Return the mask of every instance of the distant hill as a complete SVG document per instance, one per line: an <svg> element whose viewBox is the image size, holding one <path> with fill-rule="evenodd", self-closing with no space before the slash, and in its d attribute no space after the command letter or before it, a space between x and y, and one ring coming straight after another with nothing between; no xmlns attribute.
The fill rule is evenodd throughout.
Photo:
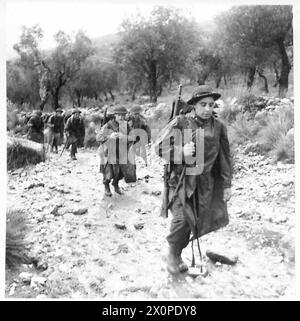
<svg viewBox="0 0 300 321"><path fill-rule="evenodd" d="M116 33L114 34L110 34L99 37L98 37L92 40L96 48L96 55L102 59L100 60L106 61L110 61L112 60L113 50L114 45L120 40L120 36Z"/></svg>
<svg viewBox="0 0 300 321"><path fill-rule="evenodd" d="M92 39L92 41L94 44L96 48L97 53L96 51L97 56L101 57L104 61L111 61L112 56L113 52L113 45L117 43L120 39L120 36L116 33L112 34L109 34ZM12 60L18 58L18 54L12 48L8 50L7 51L6 56L6 60ZM46 51L52 51L50 50L52 49L48 50Z"/></svg>

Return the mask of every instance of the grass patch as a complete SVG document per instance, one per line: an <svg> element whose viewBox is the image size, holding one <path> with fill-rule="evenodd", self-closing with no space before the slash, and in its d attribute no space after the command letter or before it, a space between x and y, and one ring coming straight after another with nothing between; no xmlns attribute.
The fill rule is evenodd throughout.
<svg viewBox="0 0 300 321"><path fill-rule="evenodd" d="M277 147L278 141L284 139L282 138L286 136L290 129L294 127L294 122L293 107L282 107L277 110L268 116L266 123L268 124L260 132L262 141L265 145L267 149L271 150Z"/></svg>
<svg viewBox="0 0 300 321"><path fill-rule="evenodd" d="M30 258L28 256L26 248L26 240L25 242L26 233L28 229L27 222L25 218L25 213L21 210L8 210L6 218L6 266L10 268L15 268L21 264L27 264L31 262Z"/></svg>
<svg viewBox="0 0 300 321"><path fill-rule="evenodd" d="M275 161L281 161L294 162L294 136L293 131L291 131L294 126L294 117L293 106L287 107L282 107L277 110L267 117L267 124L260 132L260 136L259 140Z"/></svg>
<svg viewBox="0 0 300 321"><path fill-rule="evenodd" d="M233 131L232 132L231 139L232 143L243 144L247 142L255 142L256 140L257 135L259 131L259 124L253 120L248 118L246 114L241 114L241 113L236 116L236 121L230 125Z"/></svg>

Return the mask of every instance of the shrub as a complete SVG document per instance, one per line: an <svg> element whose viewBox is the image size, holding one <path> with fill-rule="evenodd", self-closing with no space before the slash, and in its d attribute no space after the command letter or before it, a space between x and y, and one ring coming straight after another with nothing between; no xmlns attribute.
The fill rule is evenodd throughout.
<svg viewBox="0 0 300 321"><path fill-rule="evenodd" d="M275 161L284 161L290 163L294 163L295 158L294 153L294 137L290 135L283 135L277 140L275 144L274 149L271 153Z"/></svg>
<svg viewBox="0 0 300 321"><path fill-rule="evenodd" d="M259 130L259 124L253 120L252 119L248 119L247 114L238 114L236 118L236 120L232 125L231 123L231 127L233 130L231 135L232 142L239 144L241 144L247 142L255 142L256 140L256 136Z"/></svg>
<svg viewBox="0 0 300 321"><path fill-rule="evenodd" d="M224 107L220 109L220 112L217 108L217 112L220 118L221 118L227 123L231 123L236 120L237 115L242 112L239 105L235 103L231 103L233 104L225 104Z"/></svg>
<svg viewBox="0 0 300 321"><path fill-rule="evenodd" d="M267 149L271 150L275 149L278 141L283 139L287 134L290 129L294 127L294 123L293 108L291 107L286 107L282 108L278 108L277 110L267 117L266 125L260 132L261 141Z"/></svg>
<svg viewBox="0 0 300 321"><path fill-rule="evenodd" d="M84 141L84 145L86 148L89 147L97 147L100 145L98 141L97 143L96 136L97 136L96 127L95 123L91 122L92 123L89 123L87 128L86 129L85 137Z"/></svg>
<svg viewBox="0 0 300 321"><path fill-rule="evenodd" d="M260 134L260 142L264 145L265 150L269 151L271 156L273 157L275 161L281 161L285 160L289 162L294 162L294 135L288 132L294 127L294 122L293 107L291 106L289 107L285 107L279 108L272 114L268 116L267 121L267 125L261 129Z"/></svg>
<svg viewBox="0 0 300 321"><path fill-rule="evenodd" d="M8 137L7 146L7 170L11 170L26 166L32 164L36 164L45 160L45 155L44 150L42 145L25 139L13 138Z"/></svg>
<svg viewBox="0 0 300 321"><path fill-rule="evenodd" d="M85 115L85 122L88 128L89 123L93 123L97 125L100 125L102 122L103 118L103 114L100 114L99 112L97 113L93 113Z"/></svg>
<svg viewBox="0 0 300 321"><path fill-rule="evenodd" d="M8 210L6 220L6 266L10 268L14 268L23 263L31 263L27 253L26 246L27 242L25 240L25 234L28 229L27 221L25 219L25 213L20 210Z"/></svg>
<svg viewBox="0 0 300 321"><path fill-rule="evenodd" d="M238 99L238 103L242 105L243 107L243 112L249 112L251 116L254 116L255 115L257 111L259 111L263 109L267 106L269 98L267 97L261 96L257 96L253 94L247 94L242 96Z"/></svg>
<svg viewBox="0 0 300 321"><path fill-rule="evenodd" d="M82 108L101 108L106 104L102 101L91 98L84 97L82 100L81 105Z"/></svg>

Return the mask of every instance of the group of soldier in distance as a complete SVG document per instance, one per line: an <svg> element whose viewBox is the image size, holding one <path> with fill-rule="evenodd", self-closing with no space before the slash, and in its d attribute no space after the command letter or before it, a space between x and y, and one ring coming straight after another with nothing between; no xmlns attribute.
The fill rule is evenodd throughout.
<svg viewBox="0 0 300 321"><path fill-rule="evenodd" d="M195 262L193 244L195 240L201 257L199 241L200 237L227 225L229 221L227 209L227 203L231 196L232 167L226 126L215 114L216 101L221 95L215 92L209 86L203 85L196 88L190 99L186 102L181 99L181 86L179 90L178 97L174 100L172 112L169 120L152 146L158 156L165 160L163 201L161 211L161 216L167 217L169 209L172 217L169 233L166 238L168 243L167 269L170 274L177 275L187 272L189 268L182 258L182 252L191 242L193 255L192 266ZM119 184L120 179L124 179L126 183L136 182L136 170L135 155L142 156L147 167L147 146L151 141L151 129L142 114L143 110L140 106L135 106L128 111L123 105L105 109L101 127L96 138L99 143L100 171L103 176L104 191L107 198L112 196L110 185L112 185L115 193L122 194ZM76 160L77 148L82 146L85 134L84 120L79 109L75 108L71 113L63 113L63 109L59 108L53 114L45 118L39 110L28 120L28 139L44 144L44 127L51 131L50 151L58 153L58 147L66 137L63 149L70 148L71 159Z"/></svg>

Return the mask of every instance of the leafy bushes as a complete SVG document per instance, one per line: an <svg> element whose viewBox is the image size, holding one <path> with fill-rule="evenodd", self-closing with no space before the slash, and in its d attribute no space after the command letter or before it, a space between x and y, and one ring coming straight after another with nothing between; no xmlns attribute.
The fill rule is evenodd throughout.
<svg viewBox="0 0 300 321"><path fill-rule="evenodd" d="M256 112L266 108L269 98L264 96L257 96L253 94L248 94L241 96L238 100L238 104L240 104L242 106L243 110L243 112L248 112L253 115L254 114L256 114Z"/></svg>
<svg viewBox="0 0 300 321"><path fill-rule="evenodd" d="M289 104L281 105L274 109L269 111L259 112L254 115L252 113L248 112L238 114L234 122L229 123L229 138L233 144L242 145L247 144L245 152L256 152L256 153L269 155L275 161L279 161L294 162L294 137L293 133L294 121L294 116L293 105Z"/></svg>

